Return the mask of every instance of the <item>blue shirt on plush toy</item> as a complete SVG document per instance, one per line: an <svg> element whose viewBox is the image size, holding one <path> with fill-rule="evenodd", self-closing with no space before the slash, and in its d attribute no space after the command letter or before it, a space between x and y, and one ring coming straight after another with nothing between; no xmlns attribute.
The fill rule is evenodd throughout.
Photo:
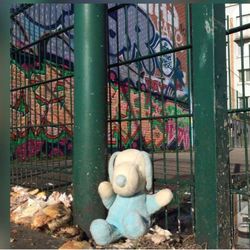
<svg viewBox="0 0 250 250"><path fill-rule="evenodd" d="M155 194L150 195L145 193L145 188L148 192L152 187L152 166L149 155L145 152L134 149L128 149L121 152L117 152L112 155L109 161L109 176L110 182L105 181L101 183L98 188L98 191L105 207L109 210L106 220L102 219L97 219L92 222L90 227L90 231L95 242L100 245L107 245L123 237L134 239L138 238L146 233L150 227L151 223L151 215L166 205L171 201L173 196L171 191L168 189L164 189Z"/></svg>

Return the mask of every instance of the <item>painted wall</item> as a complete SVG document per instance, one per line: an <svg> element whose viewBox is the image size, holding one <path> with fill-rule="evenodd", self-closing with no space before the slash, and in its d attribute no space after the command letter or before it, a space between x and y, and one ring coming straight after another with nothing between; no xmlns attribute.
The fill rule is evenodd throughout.
<svg viewBox="0 0 250 250"><path fill-rule="evenodd" d="M177 114L187 114L188 110L189 86L187 74L187 51L167 54L161 57L156 57L127 65L118 67L113 67L110 72L111 96L108 101L112 107L111 119L115 121L121 119L137 118L142 117L142 122L138 121L123 121L120 126L118 122L113 122L109 127L109 144L115 148L140 147L146 150L159 149L165 148L170 149L176 149L177 144L182 149L188 150L190 146L189 118L180 118L176 127L176 119L169 119L165 122L161 119L153 118L152 123L148 117L160 117L164 111L165 115L175 115L175 106L174 101L178 101L176 109ZM175 47L186 45L186 26L185 5L176 5L172 7L170 4L139 4L138 6L132 5L114 12L109 13L109 51L110 55L109 59L111 64L134 59L138 57L159 52L164 49L172 49ZM118 81L121 85L120 91L118 87ZM119 104L121 108L121 115L119 112Z"/></svg>
<svg viewBox="0 0 250 250"><path fill-rule="evenodd" d="M12 36L11 43L13 51L26 45L41 39L40 43L12 55L11 66L11 142L11 150L13 159L26 160L36 156L42 157L48 154L48 157L70 155L72 151L74 80L72 76L74 68L73 41L73 29L54 36L50 36L53 32L57 32L66 27L73 25L73 4L36 4L13 18L11 32ZM183 102L188 101L187 56L186 52L178 52L138 63L120 67L119 71L114 67L110 72L110 95L107 100L112 107L111 115L112 119L119 119L121 113L121 118L135 117L139 118L140 112L142 117L153 116L160 116L163 108L165 114L174 114L175 110L174 99ZM160 51L160 49L170 49L174 47L173 40L174 35L175 46L185 45L186 35L184 5L176 5L172 12L170 4L148 4L138 4L138 13L135 5L129 5L126 13L124 9L118 10L117 14L109 13L109 43L110 63L116 63L118 59L122 61ZM178 122L178 131L174 119L169 119L164 125L161 119L154 119L152 123L148 120L121 123L121 131L118 123L112 123L112 130L109 129L109 145L116 149L120 143L122 147L137 147L141 145L147 150L164 147L175 149L177 144L184 149L189 149L189 118L180 118ZM177 104L177 114L184 114L188 112L187 106ZM21 4L14 4L13 10L19 8ZM119 112L119 91L121 102L121 112ZM24 85L33 85L29 88L22 88ZM43 81L48 81L49 83L39 85ZM121 85L120 92L118 88L118 81ZM172 19L175 23L172 30ZM128 28L124 23L128 20ZM126 37L125 30L129 30ZM120 133L122 137L119 143ZM142 91L138 92L139 87Z"/></svg>
<svg viewBox="0 0 250 250"><path fill-rule="evenodd" d="M41 39L41 42L12 55L10 68L11 72L11 122L12 126L11 133L11 150L13 159L26 160L36 156L40 158L46 157L70 155L72 151L73 121L73 112L74 80L72 76L73 72L73 32L72 30L47 38L52 32L56 32L73 24L73 5L69 4L40 4L42 5L35 4L21 14L15 16L12 20L11 35L12 33L12 51ZM20 7L19 3L18 5L13 5L13 10ZM21 88L29 85L35 85L28 88ZM44 81L48 83L38 84Z"/></svg>

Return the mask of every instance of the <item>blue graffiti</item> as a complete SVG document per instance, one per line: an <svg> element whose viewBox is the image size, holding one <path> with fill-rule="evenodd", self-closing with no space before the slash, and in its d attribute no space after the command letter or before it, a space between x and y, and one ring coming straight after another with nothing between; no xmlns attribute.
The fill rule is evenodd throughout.
<svg viewBox="0 0 250 250"><path fill-rule="evenodd" d="M166 37L161 37L159 33L155 29L149 15L148 15L140 8L136 5L131 4L127 8L123 8L109 14L109 51L111 58L110 58L113 63L117 62L118 56L122 56L124 60L131 60L138 57L159 52L163 50L169 50L173 48L171 41ZM162 56L141 61L144 69L149 75L153 75L157 67L164 75L169 77L173 74L174 66L173 64L174 60L174 56L173 53Z"/></svg>
<svg viewBox="0 0 250 250"><path fill-rule="evenodd" d="M49 54L49 59L57 63L60 61L67 61L66 64L73 64L74 60L74 32L72 28L62 33L52 37L46 37L52 33L59 31L74 24L74 4L57 4L53 3L51 4L35 4L26 9L20 14L12 18L12 22L13 22L11 31L12 35L12 45L14 49L19 48L33 42L37 41L41 38L47 38L39 44L30 49L34 49L33 55L35 53L42 59ZM21 9L26 5L22 4L13 4L11 11L12 14ZM41 48L43 53L40 53Z"/></svg>
<svg viewBox="0 0 250 250"><path fill-rule="evenodd" d="M108 33L109 37L109 55L110 63L116 63L120 60L130 60L139 57L159 52L163 50L169 50L173 49L173 44L169 38L160 34L156 29L149 15L136 4L130 4L113 12L109 11L108 23L109 27ZM18 16L13 19L12 37L13 37L12 43L13 49L38 40L39 39L59 30L74 24L74 11L73 4L36 4L24 11L23 15ZM188 90L185 86L183 73L180 60L176 57L174 53L165 54L165 55L143 60L135 64L136 70L140 74L144 72L148 75L153 76L160 73L167 88L169 84L171 91L166 92L164 87L163 92L172 97L177 89L187 96ZM54 37L50 37L39 44L34 46L36 56L32 59L42 61L47 58L58 63L68 65L72 70L74 63L74 39L73 29ZM13 5L12 12L23 5L18 5ZM141 77L131 76L134 83ZM21 64L26 57L24 56L20 58ZM124 73L119 76L125 78ZM109 8L114 7L109 4ZM30 53L26 51L23 53Z"/></svg>
<svg viewBox="0 0 250 250"><path fill-rule="evenodd" d="M152 21L147 13L137 5L131 4L109 13L109 54L110 64L122 61L132 60L139 57L157 53L164 50L166 51L174 49L171 40L167 37L162 35L156 30ZM135 86L135 82L141 81L140 84L143 85L143 77L141 77L141 73L151 76L156 76L156 69L164 79L163 82L165 86L163 89L163 94L168 97L176 95L175 89L182 92L182 98L187 98L188 94L188 89L185 85L184 80L184 74L181 68L181 63L174 53L169 53L164 55L146 59L136 63L134 67L138 68L133 72L138 76L126 76L126 69L122 74L122 68L120 68L120 81L125 79L132 84L131 85ZM131 73L134 68L130 65ZM128 78L132 78L129 81Z"/></svg>

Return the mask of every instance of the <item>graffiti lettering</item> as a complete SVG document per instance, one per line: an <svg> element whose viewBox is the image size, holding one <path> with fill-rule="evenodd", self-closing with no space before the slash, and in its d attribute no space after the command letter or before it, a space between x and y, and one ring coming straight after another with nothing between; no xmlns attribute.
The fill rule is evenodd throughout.
<svg viewBox="0 0 250 250"><path fill-rule="evenodd" d="M118 11L110 13L109 18L109 50L111 63L117 63L117 57L120 60L130 60L142 56L159 52L163 50L171 50L173 47L170 34L169 32L165 32L159 33L158 28L159 30L159 15L148 15L145 11L145 5L141 4L139 6L135 5L130 5L126 8L119 9ZM133 84L139 81L142 88L146 87L148 91L159 93L162 93L167 96L173 96L176 88L177 98L187 99L188 95L186 91L184 75L179 58L175 57L174 53L170 53L164 55L148 59L129 66L130 72L130 82ZM177 10L174 7L174 20L175 27L178 32L176 36L179 44L182 39L182 33L177 29L181 25L178 18ZM120 77L122 81L127 78L128 72L127 66L120 66ZM167 5L162 5L161 8L162 12L169 12ZM163 14L163 24L169 24L170 21ZM150 9L149 13L152 13L152 3ZM137 75L143 72L147 73L143 75ZM154 11L158 8L154 5ZM150 82L149 78L154 80Z"/></svg>
<svg viewBox="0 0 250 250"><path fill-rule="evenodd" d="M112 123L112 130L109 126L108 135L108 143L113 148L117 148L120 142L121 147L141 147L145 150L149 150L153 147L175 149L177 145L181 149L188 150L190 146L189 125L189 119L184 117L178 119L178 126L176 129L176 123L174 119L169 119L164 126L162 119L156 119L150 122L150 120L136 121L129 122L128 120L121 123L121 127L122 141L119 141L119 127L118 123ZM176 108L173 102L166 98L163 100L155 95L151 95L151 101L148 97L148 92L144 91L139 94L137 88L131 88L128 93L128 88L129 82L123 81L120 89L120 94L121 118L124 119L129 118L130 114L135 118L138 117L146 118L151 116L154 117L160 117L164 108L164 110L166 115L178 115L188 113L188 110L178 105ZM114 71L111 71L112 84L111 85L111 95L109 99L109 104L112 104L112 110L111 119L119 119L118 113L119 97L119 92L117 87L118 79ZM127 97L130 91L129 100ZM166 136L164 142L164 132ZM152 129L152 136L151 133L151 127Z"/></svg>

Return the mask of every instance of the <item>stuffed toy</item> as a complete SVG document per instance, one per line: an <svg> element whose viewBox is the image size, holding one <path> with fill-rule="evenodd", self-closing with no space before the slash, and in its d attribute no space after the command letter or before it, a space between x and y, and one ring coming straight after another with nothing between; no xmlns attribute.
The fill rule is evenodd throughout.
<svg viewBox="0 0 250 250"><path fill-rule="evenodd" d="M146 194L146 190L150 191L152 187L152 164L148 153L134 149L128 149L121 152L116 152L110 157L108 169L110 182L106 181L99 183L98 191L104 205L109 210L106 220L102 219L93 220L90 226L90 231L95 242L99 245L107 245L123 237L131 239L136 239L145 234L149 229L151 225L151 215L153 214L172 201L173 195L170 189L164 189L155 194Z"/></svg>

